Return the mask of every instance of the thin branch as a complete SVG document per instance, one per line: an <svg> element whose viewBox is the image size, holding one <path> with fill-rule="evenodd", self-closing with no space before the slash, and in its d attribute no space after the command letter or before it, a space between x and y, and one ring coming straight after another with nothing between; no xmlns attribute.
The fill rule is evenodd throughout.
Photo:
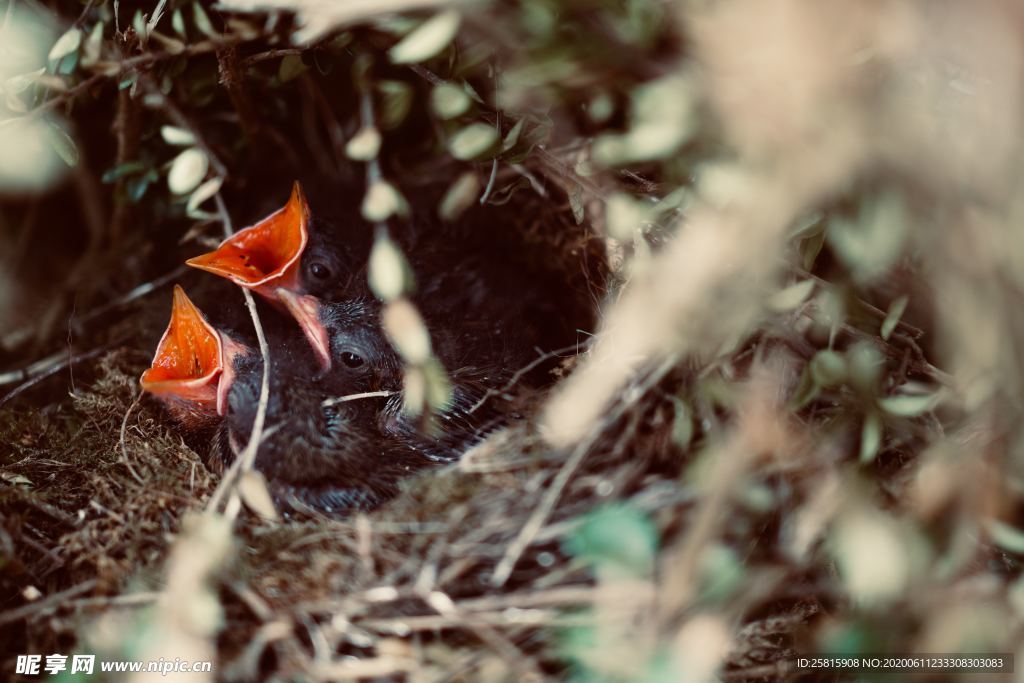
<svg viewBox="0 0 1024 683"><path fill-rule="evenodd" d="M489 197L493 189L497 175L498 165L498 160L496 156L493 160L488 182L482 195L479 200L479 205L484 205Z"/></svg>
<svg viewBox="0 0 1024 683"><path fill-rule="evenodd" d="M503 395L519 382L525 375L547 360L557 357L561 354L573 351L579 352L579 344L575 344L546 352L515 372L510 379L502 388L497 390L489 389L467 412L467 414L472 414L482 406L490 397Z"/></svg>
<svg viewBox="0 0 1024 683"><path fill-rule="evenodd" d="M96 357L120 344L122 340L118 340L103 345L88 352L74 356L69 357L62 351L32 365L25 369L13 371L0 376L0 385L12 383L25 379L23 383L4 396L0 401L0 408L19 395L47 378L60 372L66 368L79 363ZM38 374L34 374L38 369Z"/></svg>
<svg viewBox="0 0 1024 683"><path fill-rule="evenodd" d="M307 48L281 48L279 49L273 49L251 55L239 61L242 68L248 68L258 63L272 59L293 55L301 55Z"/></svg>
<svg viewBox="0 0 1024 683"><path fill-rule="evenodd" d="M397 391L374 391L352 394L326 399L321 403L322 407L330 407L337 404L360 399L376 397L389 397L398 393Z"/></svg>
<svg viewBox="0 0 1024 683"><path fill-rule="evenodd" d="M120 445L123 463L137 483L144 486L144 481L136 471L130 461L127 450L126 441L126 428L129 417L141 400L142 395L140 391L135 397L132 403L126 411L120 429Z"/></svg>
<svg viewBox="0 0 1024 683"><path fill-rule="evenodd" d="M253 323L262 359L262 368L259 400L248 442L236 459L234 464L215 491L207 507L208 514L214 511L228 489L233 490L242 473L252 469L263 437L266 414L269 401L269 383L270 361L269 348L253 297L250 291L242 287L242 292ZM233 232L232 223L222 196L219 192L214 197L223 223L225 236L229 237ZM239 506L230 502L224 514L232 520L236 517Z"/></svg>
<svg viewBox="0 0 1024 683"><path fill-rule="evenodd" d="M60 607L62 602L72 597L90 590L97 585L97 580L91 579L70 588L52 595L46 598L0 614L0 625L6 624L25 619L49 609Z"/></svg>

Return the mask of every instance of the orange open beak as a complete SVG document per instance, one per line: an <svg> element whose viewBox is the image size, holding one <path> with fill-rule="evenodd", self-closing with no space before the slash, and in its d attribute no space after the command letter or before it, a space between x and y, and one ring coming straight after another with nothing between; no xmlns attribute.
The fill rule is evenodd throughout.
<svg viewBox="0 0 1024 683"><path fill-rule="evenodd" d="M300 184L295 181L292 193L286 205L263 220L239 231L222 242L216 250L187 260L187 264L229 279L239 285L256 292L276 305L287 309L296 319L313 348L323 368L328 370L331 364L326 330L317 315L319 303L316 298L302 292L298 276L300 260L307 243L310 211Z"/></svg>
<svg viewBox="0 0 1024 683"><path fill-rule="evenodd" d="M159 343L150 368L143 373L140 382L143 389L159 397L188 404L197 412L224 414L228 390L233 379L233 357L240 353L248 353L248 349L212 327L179 285L174 286L171 319Z"/></svg>

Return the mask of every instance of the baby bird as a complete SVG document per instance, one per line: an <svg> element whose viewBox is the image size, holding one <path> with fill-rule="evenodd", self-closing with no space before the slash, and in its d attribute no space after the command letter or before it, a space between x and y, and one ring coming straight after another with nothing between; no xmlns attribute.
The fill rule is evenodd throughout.
<svg viewBox="0 0 1024 683"><path fill-rule="evenodd" d="M331 515L375 507L395 494L404 478L426 467L456 460L471 444L517 415L505 395L510 383L543 384L546 370L519 373L542 352L571 344L578 329L587 329L593 318L593 302L575 275L550 266L526 240L503 208L475 207L458 223L446 224L433 213L439 196L420 197L406 223L391 226L392 237L407 256L416 286L412 296L430 334L432 351L451 381L451 400L434 418L432 430L403 410L404 364L381 327L382 306L368 287L368 259L374 228L358 214L358 192L335 191L336 204L314 216L302 187L296 182L284 207L226 239L216 250L189 260L190 265L221 276L254 292L276 309L263 318L269 345L269 391L265 427L255 462L280 509L312 510ZM216 329L177 288L172 322L143 381L144 388L162 400L185 431L202 422L205 441L196 447L215 471L231 463L250 436L259 400L264 361L245 333Z"/></svg>

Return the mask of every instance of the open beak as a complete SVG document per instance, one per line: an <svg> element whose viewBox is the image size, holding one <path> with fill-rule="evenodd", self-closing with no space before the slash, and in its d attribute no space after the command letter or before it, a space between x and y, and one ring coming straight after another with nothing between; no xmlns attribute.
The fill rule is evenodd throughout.
<svg viewBox="0 0 1024 683"><path fill-rule="evenodd" d="M175 284L170 322L159 343L150 368L143 373L140 381L142 389L166 400L176 400L192 406L196 412L224 414L228 392L234 375L233 362L235 355L249 353L245 346L222 334L209 324L201 312L191 301L180 286Z"/></svg>
<svg viewBox="0 0 1024 683"><path fill-rule="evenodd" d="M326 331L319 319L317 298L302 293L298 275L300 260L307 244L310 211L300 184L295 182L292 193L286 205L263 220L239 231L222 242L216 250L187 260L187 264L229 279L235 283L259 294L274 304L287 310L293 315L311 344L323 369L329 369L331 364Z"/></svg>
<svg viewBox="0 0 1024 683"><path fill-rule="evenodd" d="M306 294L298 294L287 288L281 287L276 291L276 295L299 324L311 346L323 371L329 370L331 366L330 348L328 334L319 317L320 303L316 297Z"/></svg>

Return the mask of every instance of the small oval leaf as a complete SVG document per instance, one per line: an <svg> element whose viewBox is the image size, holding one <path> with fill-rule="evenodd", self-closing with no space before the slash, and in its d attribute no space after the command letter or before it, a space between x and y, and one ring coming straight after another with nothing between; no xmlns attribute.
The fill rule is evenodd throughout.
<svg viewBox="0 0 1024 683"><path fill-rule="evenodd" d="M77 50L81 44L82 34L78 29L73 27L64 33L56 42L51 49L48 55L48 61L52 63L56 63L66 56L71 54Z"/></svg>
<svg viewBox="0 0 1024 683"><path fill-rule="evenodd" d="M884 411L892 415L902 417L917 417L935 408L941 398L938 393L933 394L913 395L897 395L879 399L878 404Z"/></svg>
<svg viewBox="0 0 1024 683"><path fill-rule="evenodd" d="M839 353L829 350L821 350L813 357L810 363L810 371L816 383L822 387L832 387L841 384L847 378L847 367L845 358Z"/></svg>
<svg viewBox="0 0 1024 683"><path fill-rule="evenodd" d="M465 171L449 188L440 203L438 210L439 216L445 221L454 221L476 202L480 195L481 185L478 175L471 171Z"/></svg>
<svg viewBox="0 0 1024 683"><path fill-rule="evenodd" d="M435 114L442 120L448 120L456 118L466 113L470 108L472 100L463 88L453 83L445 82L436 86L431 93L431 107Z"/></svg>
<svg viewBox="0 0 1024 683"><path fill-rule="evenodd" d="M196 26L201 32L212 38L216 38L220 35L215 29L208 15L199 1L193 3L193 19Z"/></svg>
<svg viewBox="0 0 1024 683"><path fill-rule="evenodd" d="M362 214L365 219L372 222L379 222L384 221L396 214L403 215L407 212L407 206L405 200L395 187L386 181L377 181L368 188L361 207Z"/></svg>
<svg viewBox="0 0 1024 683"><path fill-rule="evenodd" d="M448 408L453 397L451 383L442 365L433 357L423 368L426 381L426 398L428 406L435 412L439 412Z"/></svg>
<svg viewBox="0 0 1024 683"><path fill-rule="evenodd" d="M378 298L384 301L392 301L401 296L409 287L408 266L404 256L397 246L383 230L377 234L369 259L368 274L370 288Z"/></svg>
<svg viewBox="0 0 1024 683"><path fill-rule="evenodd" d="M455 10L450 9L440 13L429 19L408 34L389 51L389 59L396 64L405 64L421 62L436 56L451 43L457 32L461 22L461 15Z"/></svg>
<svg viewBox="0 0 1024 683"><path fill-rule="evenodd" d="M205 153L196 148L191 148L181 152L173 161L168 176L168 187L173 194L182 195L189 193L201 183L208 170L209 162Z"/></svg>
<svg viewBox="0 0 1024 683"><path fill-rule="evenodd" d="M396 349L405 361L411 364L421 366L431 359L431 347L430 336L423 320L415 306L405 298L400 298L390 302L386 307L382 315L382 327Z"/></svg>
<svg viewBox="0 0 1024 683"><path fill-rule="evenodd" d="M220 176L209 180L199 186L190 196L187 203L186 208L187 213L191 215L198 209L201 204L215 195L221 188L223 180Z"/></svg>
<svg viewBox="0 0 1024 683"><path fill-rule="evenodd" d="M347 156L352 159L358 161L368 161L377 157L382 141L381 135L377 129L373 127L363 127L352 137L346 145L345 151Z"/></svg>
<svg viewBox="0 0 1024 683"><path fill-rule="evenodd" d="M163 125L160 130L162 139L168 144L175 146L190 146L195 145L196 140L192 132L183 128L167 125Z"/></svg>
<svg viewBox="0 0 1024 683"><path fill-rule="evenodd" d="M987 526L989 534L993 542L1005 550L1020 555L1024 555L1024 531L998 520L993 519L988 522Z"/></svg>
<svg viewBox="0 0 1024 683"><path fill-rule="evenodd" d="M303 73L309 68L303 61L301 55L295 54L290 54L283 57L279 65L278 72L278 79L283 83L290 81Z"/></svg>
<svg viewBox="0 0 1024 683"><path fill-rule="evenodd" d="M908 296L904 295L893 301L889 307L887 314L881 326L880 332L882 339L887 341L898 324L907 306L909 300Z"/></svg>
<svg viewBox="0 0 1024 683"><path fill-rule="evenodd" d="M499 139L499 134L495 128L483 123L474 123L459 131L449 140L449 150L454 158L465 161L480 159L494 152Z"/></svg>
<svg viewBox="0 0 1024 683"><path fill-rule="evenodd" d="M73 167L77 165L79 160L79 152L73 139L58 125L51 123L50 128L52 133L49 137L52 146L57 153L61 158L69 167Z"/></svg>
<svg viewBox="0 0 1024 683"><path fill-rule="evenodd" d="M882 440L883 430L883 423L879 415L875 412L870 412L866 417L862 427L859 460L862 464L870 464L876 457Z"/></svg>

